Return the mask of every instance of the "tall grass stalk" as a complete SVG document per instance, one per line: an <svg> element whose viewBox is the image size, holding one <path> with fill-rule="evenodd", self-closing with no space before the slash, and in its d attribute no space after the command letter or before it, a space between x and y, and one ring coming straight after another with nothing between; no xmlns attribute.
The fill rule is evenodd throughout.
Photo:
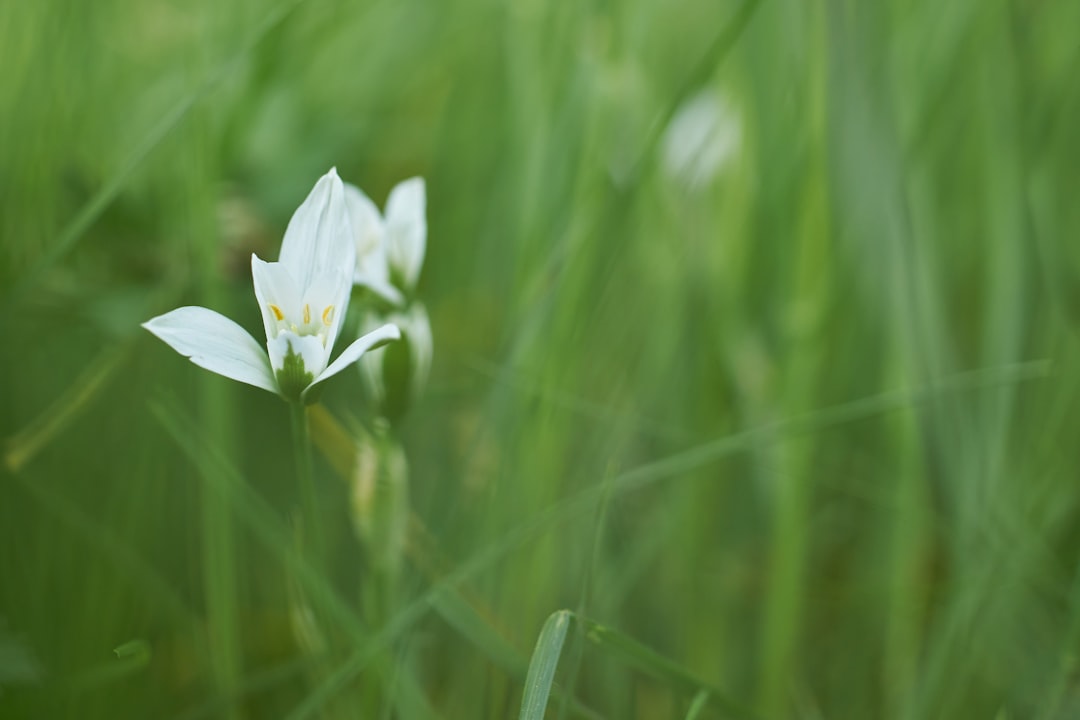
<svg viewBox="0 0 1080 720"><path fill-rule="evenodd" d="M211 671L216 691L228 698L236 696L242 673L240 613L238 598L239 574L237 560L238 550L232 510L220 495L209 490L210 484L204 486L199 498L202 534L201 543L201 565L207 616L206 629ZM199 303L227 314L230 308L222 271L221 236L216 223L217 211L215 194L201 184L208 173L206 152L193 152L189 156L185 174L188 185L185 191L187 225L185 229L194 255L193 270L199 279ZM198 396L200 421L217 443L223 455L231 461L237 443L236 424L236 389L216 376L199 376ZM206 142L206 114L196 111L185 134L195 149ZM238 704L229 703L225 715L230 720L236 720L242 716Z"/></svg>

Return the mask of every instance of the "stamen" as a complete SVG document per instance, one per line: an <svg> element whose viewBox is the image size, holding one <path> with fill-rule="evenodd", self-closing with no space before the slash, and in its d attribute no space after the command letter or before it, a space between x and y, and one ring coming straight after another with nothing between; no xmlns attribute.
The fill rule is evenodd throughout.
<svg viewBox="0 0 1080 720"><path fill-rule="evenodd" d="M309 324L311 322L310 317L310 308L309 304L305 304L303 308L303 321L305 325Z"/></svg>
<svg viewBox="0 0 1080 720"><path fill-rule="evenodd" d="M274 304L269 304L269 307L278 321L284 320L284 314L278 306Z"/></svg>
<svg viewBox="0 0 1080 720"><path fill-rule="evenodd" d="M331 325L335 309L333 305L328 305L324 310L322 314L322 320L324 325L329 326Z"/></svg>

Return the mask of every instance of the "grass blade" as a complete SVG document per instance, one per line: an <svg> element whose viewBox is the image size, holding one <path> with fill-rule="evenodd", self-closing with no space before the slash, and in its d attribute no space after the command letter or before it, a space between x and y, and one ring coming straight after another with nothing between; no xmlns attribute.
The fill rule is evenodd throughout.
<svg viewBox="0 0 1080 720"><path fill-rule="evenodd" d="M28 425L6 440L4 451L4 461L10 471L16 474L66 428L81 412L93 403L112 378L115 372L126 358L127 345L120 348L107 350L98 355L59 398Z"/></svg>
<svg viewBox="0 0 1080 720"><path fill-rule="evenodd" d="M697 720L708 703L709 695L708 691L702 689L694 698L686 716L686 720Z"/></svg>
<svg viewBox="0 0 1080 720"><path fill-rule="evenodd" d="M566 610L561 610L552 614L545 623L537 641L527 675L525 688L519 720L543 720L556 668L560 657L572 614Z"/></svg>

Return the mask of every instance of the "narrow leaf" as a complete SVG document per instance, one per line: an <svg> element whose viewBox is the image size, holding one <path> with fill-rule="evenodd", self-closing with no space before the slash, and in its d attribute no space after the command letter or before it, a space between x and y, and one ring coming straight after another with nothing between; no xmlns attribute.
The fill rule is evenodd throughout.
<svg viewBox="0 0 1080 720"><path fill-rule="evenodd" d="M708 703L709 695L708 691L703 689L697 693L693 700L686 716L686 720L697 720Z"/></svg>
<svg viewBox="0 0 1080 720"><path fill-rule="evenodd" d="M555 672L561 653L572 614L565 609L554 613L548 618L538 638L528 670L519 720L543 720Z"/></svg>

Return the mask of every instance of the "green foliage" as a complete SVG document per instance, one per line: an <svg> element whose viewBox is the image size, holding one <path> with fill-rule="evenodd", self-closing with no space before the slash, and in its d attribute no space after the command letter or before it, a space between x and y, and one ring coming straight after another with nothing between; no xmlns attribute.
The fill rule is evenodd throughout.
<svg viewBox="0 0 1080 720"><path fill-rule="evenodd" d="M1080 493L1074 448L1080 402L1080 141L1079 4L1062 0L725 1L489 2L287 0L43 2L0 3L0 377L0 718L510 717L521 706L551 718L1068 718L1080 715ZM392 427L405 489L386 532L357 532L353 515L361 467L376 498L380 473L356 428L370 420L358 371L335 376L312 407L312 496L298 489L288 407L273 395L206 374L142 330L138 323L182 304L208 305L262 335L250 277L250 254L275 259L287 220L317 178L334 165L382 206L395 183L418 174L427 180L429 247L418 289L434 334L430 377L421 399ZM690 108L712 108L728 128L726 151L700 141L675 161L668 130ZM532 684L528 651L536 646L548 672ZM558 616L563 634L536 635L545 618ZM301 506L324 521L305 530Z"/></svg>
<svg viewBox="0 0 1080 720"><path fill-rule="evenodd" d="M527 673L519 720L543 720L557 667L570 623L571 613L565 610L560 610L549 616L538 637Z"/></svg>

